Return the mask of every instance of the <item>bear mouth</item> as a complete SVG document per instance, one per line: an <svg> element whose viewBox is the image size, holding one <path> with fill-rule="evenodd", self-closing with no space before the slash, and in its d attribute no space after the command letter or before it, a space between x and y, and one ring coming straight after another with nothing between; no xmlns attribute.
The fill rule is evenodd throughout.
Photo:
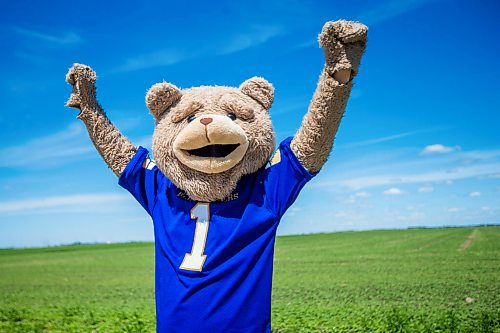
<svg viewBox="0 0 500 333"><path fill-rule="evenodd" d="M212 145L208 145L197 149L185 150L189 155L200 157L213 158L220 158L225 157L232 153L240 144L214 144Z"/></svg>

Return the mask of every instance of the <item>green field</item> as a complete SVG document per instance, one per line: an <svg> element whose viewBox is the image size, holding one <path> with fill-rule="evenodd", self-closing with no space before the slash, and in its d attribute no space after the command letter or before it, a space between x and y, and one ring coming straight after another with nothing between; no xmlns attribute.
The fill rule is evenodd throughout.
<svg viewBox="0 0 500 333"><path fill-rule="evenodd" d="M276 247L272 320L274 332L500 332L500 227L479 227L473 228L422 229L339 233L278 237ZM153 280L154 248L152 243L134 243L128 244L67 246L37 249L0 250L0 332L153 332L155 325Z"/></svg>

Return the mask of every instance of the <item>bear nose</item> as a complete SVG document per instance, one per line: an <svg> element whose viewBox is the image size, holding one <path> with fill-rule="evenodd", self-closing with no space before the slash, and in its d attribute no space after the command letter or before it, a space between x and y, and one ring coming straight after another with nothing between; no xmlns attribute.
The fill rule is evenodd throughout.
<svg viewBox="0 0 500 333"><path fill-rule="evenodd" d="M203 125L207 125L211 123L213 120L212 118L208 117L204 118L201 118L200 121Z"/></svg>

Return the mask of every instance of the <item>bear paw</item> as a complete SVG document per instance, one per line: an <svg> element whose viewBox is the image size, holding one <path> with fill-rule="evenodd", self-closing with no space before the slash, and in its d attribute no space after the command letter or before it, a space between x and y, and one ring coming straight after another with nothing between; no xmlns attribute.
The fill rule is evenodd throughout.
<svg viewBox="0 0 500 333"><path fill-rule="evenodd" d="M330 21L325 24L319 36L319 42L321 46L325 51L326 67L327 72L333 77L338 71L351 71L351 79L356 75L360 62L366 46L367 35L368 27L360 23L343 20L339 20L334 22Z"/></svg>
<svg viewBox="0 0 500 333"><path fill-rule="evenodd" d="M326 23L323 27L322 31L319 36L319 41L320 45L324 48L331 48L336 46L339 42L343 44L359 42L366 42L368 27L360 23L351 21L339 20L334 22L332 21Z"/></svg>
<svg viewBox="0 0 500 333"><path fill-rule="evenodd" d="M95 99L95 82L97 78L96 74L90 66L75 63L69 70L66 76L66 82L72 85L73 89L71 94L69 98L66 103L67 107L81 108L83 103L85 103Z"/></svg>

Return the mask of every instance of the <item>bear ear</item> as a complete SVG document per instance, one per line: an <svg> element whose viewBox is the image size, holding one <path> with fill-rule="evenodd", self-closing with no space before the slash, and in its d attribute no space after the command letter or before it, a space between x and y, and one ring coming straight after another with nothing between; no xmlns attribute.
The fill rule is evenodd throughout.
<svg viewBox="0 0 500 333"><path fill-rule="evenodd" d="M254 77L247 80L241 84L239 88L241 92L242 92L258 102L266 109L270 109L274 99L274 88L268 81L263 78L259 77Z"/></svg>
<svg viewBox="0 0 500 333"><path fill-rule="evenodd" d="M153 116L157 119L167 110L173 105L181 98L182 94L180 89L174 85L166 82L161 82L163 83L158 83L152 86L147 93L146 98L146 104Z"/></svg>

